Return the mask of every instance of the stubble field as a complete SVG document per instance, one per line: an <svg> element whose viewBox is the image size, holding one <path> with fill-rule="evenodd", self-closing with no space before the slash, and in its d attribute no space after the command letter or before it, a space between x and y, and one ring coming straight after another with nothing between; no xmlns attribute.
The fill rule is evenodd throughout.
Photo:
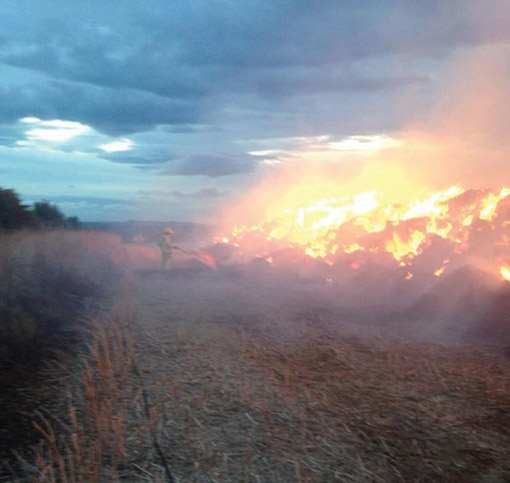
<svg viewBox="0 0 510 483"><path fill-rule="evenodd" d="M319 293L307 286L268 287L242 277L227 277L211 273L144 273L135 280L135 301L138 336L135 346L145 382L157 404L159 417L158 434L168 462L179 481L303 481L502 482L510 479L510 434L510 396L508 359L487 349L404 339L394 330L342 321Z"/></svg>
<svg viewBox="0 0 510 483"><path fill-rule="evenodd" d="M11 432L8 440L22 445L11 459L13 447L4 447L1 471L1 481L96 483L105 481L150 482L469 482L502 483L510 480L510 372L508 354L500 348L456 342L451 339L429 336L433 330L423 330L402 320L352 320L336 287L295 280L259 277L239 268L212 270L204 265L177 260L174 269L165 272L155 268L131 269L106 305L85 317L82 328L67 351L34 375L39 382L17 391L21 400L34 401L25 408L11 407L4 420L15 414L24 425L20 433Z"/></svg>

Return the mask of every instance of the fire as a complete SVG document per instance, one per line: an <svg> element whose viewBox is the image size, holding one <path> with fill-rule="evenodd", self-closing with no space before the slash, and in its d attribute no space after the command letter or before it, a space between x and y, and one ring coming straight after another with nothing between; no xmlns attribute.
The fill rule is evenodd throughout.
<svg viewBox="0 0 510 483"><path fill-rule="evenodd" d="M497 195L490 193L488 197L484 200L480 214L480 219L487 220L491 220L495 214L499 201L506 197L510 195L510 188L503 188L499 194Z"/></svg>
<svg viewBox="0 0 510 483"><path fill-rule="evenodd" d="M393 239L386 243L385 248L387 252L392 254L397 261L401 261L401 259L419 254L420 248L426 237L425 234L417 230L412 233L408 239L403 240L398 233L393 234Z"/></svg>
<svg viewBox="0 0 510 483"><path fill-rule="evenodd" d="M196 258L203 263L214 269L216 268L216 264L215 260L211 255L204 251L200 250L196 252Z"/></svg>
<svg viewBox="0 0 510 483"><path fill-rule="evenodd" d="M358 254L392 260L399 266L405 268L413 264L432 244L439 245L441 240L449 250L430 267L430 273L440 277L445 270L444 255L451 257L463 255L474 246L480 251L489 249L479 240L482 235L496 238L488 242L494 246L508 247L506 231L510 223L510 188L504 188L497 192L486 190L466 190L458 185L409 200L404 203L398 200L389 203L388 194L374 189L350 193L352 186L345 190L345 184L332 189L331 180L324 181L323 190L315 178L312 189L307 189L303 181L275 187L270 198L268 193L254 193L251 203L249 194L246 206L256 210L257 223L238 224L216 239L216 243L227 243L244 253L266 258L287 248L331 265L339 262L343 259L352 270L357 270L360 266ZM504 278L510 278L510 268L504 266L500 271ZM406 279L411 279L411 272L407 272ZM390 191L399 193L393 185Z"/></svg>
<svg viewBox="0 0 510 483"><path fill-rule="evenodd" d="M510 265L506 265L508 266L501 266L500 269L500 273L503 279L507 281L510 281Z"/></svg>
<svg viewBox="0 0 510 483"><path fill-rule="evenodd" d="M440 267L442 268L437 269L434 273L434 275L438 277L441 276L444 272L446 268L445 266Z"/></svg>

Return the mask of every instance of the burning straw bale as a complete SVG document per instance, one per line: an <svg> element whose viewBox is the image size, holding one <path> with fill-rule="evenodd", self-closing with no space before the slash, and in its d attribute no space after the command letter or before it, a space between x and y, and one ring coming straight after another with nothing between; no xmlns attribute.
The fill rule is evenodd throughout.
<svg viewBox="0 0 510 483"><path fill-rule="evenodd" d="M210 249L218 259L247 260L257 257L280 269L291 269L309 264L313 260L322 262L322 272L330 268L330 278L340 281L345 278L339 272L384 272L383 276L386 280L398 277L403 281L433 284L433 280L467 265L483 269L499 280L503 278L510 254L510 241L508 237L508 225L510 221L510 188L492 191L484 189L467 191L457 185L405 203L395 200L390 203L383 201L382 192L370 191L346 194L341 187L317 175L311 188L305 175L296 185L282 177L268 182L271 188L273 182L281 182L277 189L268 190L276 195L268 202L263 185L248 193L245 200L230 209L226 216L225 225L215 239L217 245Z"/></svg>

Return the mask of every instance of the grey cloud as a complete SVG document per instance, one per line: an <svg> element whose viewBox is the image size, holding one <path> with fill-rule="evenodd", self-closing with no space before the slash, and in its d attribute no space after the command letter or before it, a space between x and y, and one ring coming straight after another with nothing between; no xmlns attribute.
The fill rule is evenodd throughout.
<svg viewBox="0 0 510 483"><path fill-rule="evenodd" d="M77 2L56 2L46 9L39 2L20 0L16 7L5 7L6 16L0 30L2 46L0 61L31 73L30 79L23 82L4 80L0 86L0 122L11 123L24 116L79 121L109 135L125 135L150 130L161 124L170 134L203 133L197 126L207 124L214 129L236 130L239 124L260 137L296 133L306 136L331 131L331 126L343 131L385 131L395 129L425 108L427 92L434 89L430 66L416 66L423 58L447 56L457 47L509 39L510 20L499 14L506 3L494 0L494 8L484 10L483 0L419 1L370 2L366 0L325 0L312 4L307 0L249 0L242 2L211 0L152 2L150 8L139 2L129 0L104 4L91 0L86 7ZM202 174L214 176L254 170L256 162L251 159L229 158L214 164L197 158L168 165L175 174ZM164 148L161 153L141 152L100 154L104 159L149 168L173 159ZM391 108L397 104L389 96L409 89L418 94L405 97L408 110ZM413 69L405 66L392 71L392 59L412 59ZM0 144L9 144L16 133L3 131ZM375 67L367 59L387 59ZM238 128L236 136L245 136Z"/></svg>
<svg viewBox="0 0 510 483"><path fill-rule="evenodd" d="M201 109L196 101L162 97L151 93L126 89L114 89L73 82L40 80L41 82L18 86L0 87L0 103L2 107L0 114L0 121L11 122L26 116L35 116L44 119L56 118L77 121L87 124L104 133L111 135L122 135L149 130L158 125L169 125L169 131L177 134L201 132L206 128L202 127L193 128L193 124L201 121ZM236 85L228 86L226 92L249 92L255 90L267 97L287 97L311 93L342 91L371 91L415 85L426 84L428 79L424 76L386 77L349 77L340 75L330 76L322 72L308 74L298 73L289 76L285 71L257 72L247 71L246 78ZM113 161L125 162L123 157L115 155L111 157L102 156ZM273 112L286 108L272 105ZM139 159L142 164L151 163L150 159ZM257 116L265 117L271 114L261 112ZM163 162L163 158L153 162Z"/></svg>
<svg viewBox="0 0 510 483"><path fill-rule="evenodd" d="M161 170L159 174L182 176L199 175L211 177L218 177L250 172L256 168L258 160L255 156L241 155L238 157L218 155L194 155L170 163Z"/></svg>
<svg viewBox="0 0 510 483"><path fill-rule="evenodd" d="M33 116L45 119L62 119L81 122L92 126L105 133L114 135L145 131L159 124L168 124L193 123L197 118L196 105L181 100L158 97L154 94L126 89L109 89L83 84L57 81L43 82L21 86L0 87L0 103L2 107L0 114L0 122L13 122L22 117Z"/></svg>
<svg viewBox="0 0 510 483"><path fill-rule="evenodd" d="M81 195L59 195L53 196L43 195L39 196L35 194L30 197L35 201L42 199L48 200L53 203L86 203L92 205L104 206L109 205L115 205L132 206L136 205L136 201L128 199L122 198L85 196Z"/></svg>
<svg viewBox="0 0 510 483"><path fill-rule="evenodd" d="M333 72L327 72L322 69L315 70L311 69L306 70L300 69L294 72L288 71L291 69L262 69L257 71L249 70L241 76L241 82L237 81L237 91L256 91L268 97L289 97L303 94L337 92L370 92L424 85L430 83L430 78L425 75L388 76L380 75L364 76Z"/></svg>
<svg viewBox="0 0 510 483"><path fill-rule="evenodd" d="M174 191L170 192L170 195L176 198L183 199L188 199L203 200L223 198L228 196L229 192L221 192L215 188L204 188L198 191L190 193L184 193L180 191Z"/></svg>
<svg viewBox="0 0 510 483"><path fill-rule="evenodd" d="M20 130L19 126L11 125L0 125L0 145L6 146L10 146L14 144L18 140L23 136Z"/></svg>
<svg viewBox="0 0 510 483"><path fill-rule="evenodd" d="M169 161L174 157L163 150L161 152L155 151L134 150L134 151L106 153L102 153L98 156L106 160L118 163L138 165L148 167L152 165L159 165Z"/></svg>
<svg viewBox="0 0 510 483"><path fill-rule="evenodd" d="M234 2L202 1L186 3L154 2L150 9L143 9L139 4L128 2L99 18L90 19L89 23L75 20L77 16L60 16L56 11L49 20L44 13L33 13L35 21L26 25L21 38L18 29L4 34L5 44L1 58L7 63L44 72L54 78L88 83L107 89L122 90L128 103L135 90L151 93L172 103L202 104L213 93L222 91L226 88L271 96L325 89L379 89L424 80L419 78L362 77L345 73L335 81L335 72L331 77L331 66L336 65L342 69L351 62L376 56L400 54L416 56L448 54L454 47L508 38L509 29L503 28L494 8L487 12L481 25L477 16L479 2L452 1L448 2L432 1L423 6L422 2L412 1L373 4L365 1L321 1L311 7L309 1ZM119 124L117 130L138 128L130 110L117 108L118 113L110 122ZM302 75L299 68L326 68L322 73ZM92 22L107 25L103 30L90 28ZM161 122L148 116L147 123ZM178 104L172 111L182 112ZM128 120L122 125L121 114Z"/></svg>
<svg viewBox="0 0 510 483"><path fill-rule="evenodd" d="M220 132L225 130L219 126L212 125L208 124L194 124L192 125L182 124L180 125L173 125L163 126L162 130L169 133L178 134L190 134L212 132Z"/></svg>

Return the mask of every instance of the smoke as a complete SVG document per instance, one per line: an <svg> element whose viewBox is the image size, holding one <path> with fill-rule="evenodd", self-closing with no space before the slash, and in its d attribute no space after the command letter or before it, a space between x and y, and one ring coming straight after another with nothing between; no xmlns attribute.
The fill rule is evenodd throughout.
<svg viewBox="0 0 510 483"><path fill-rule="evenodd" d="M410 283L402 278L398 270L383 265L347 270L341 266L330 267L316 260L287 258L283 256L274 266L258 258L246 264L219 263L216 271L188 260L175 260L173 268L169 272L138 271L146 291L151 291L154 283L166 283L168 300L172 300L174 317L186 319L196 312L198 317L217 317L219 324L239 324L250 332L258 332L272 342L284 342L307 336L303 333L304 325L311 324L331 334L373 335L449 343L468 342L487 342L510 343L508 328L508 305L510 286L503 286L482 271L469 267L460 268L440 278L417 278Z"/></svg>
<svg viewBox="0 0 510 483"><path fill-rule="evenodd" d="M447 70L437 74L435 81L439 86L437 94L429 109L392 136L399 142L389 148L354 154L325 149L321 152L302 152L298 158L284 162L279 172L271 169L261 183L228 207L224 214L225 225L239 224L241 219L248 223L267 218L270 213L284 208L289 199L301 198L304 205L320 198L354 195L367 190L376 190L381 195L381 201L389 203L414 201L417 197L458 184L468 189L490 188L497 190L510 183L510 116L508 86L510 82L510 63L503 61L510 57L510 46L502 42L459 51L453 56Z"/></svg>
<svg viewBox="0 0 510 483"><path fill-rule="evenodd" d="M401 135L402 144L396 149L383 153L383 161L396 163L415 176L425 185L438 189L447 185L459 183L468 188L488 188L499 189L510 180L509 138L510 118L508 86L510 82L510 63L503 61L510 56L510 46L506 44L495 44L457 53L448 72L440 80L442 87L435 101L423 118L404 129Z"/></svg>
<svg viewBox="0 0 510 483"><path fill-rule="evenodd" d="M469 230L469 250L460 255L456 240L432 237L414 259L398 264L390 255L367 253L367 249L338 255L331 262L304 256L302 249L291 243L284 249L275 250L253 226L280 219L290 209L309 206L326 199L334 199L349 204L358 195L375 191L382 205L414 202L449 186L462 185L467 193L449 202L450 212L466 213L491 189L494 194L510 182L508 86L510 82L510 63L502 61L510 57L510 46L498 42L456 52L448 71L438 75L439 93L427 112L393 136L399 141L389 148L360 155L332 153L303 154L301 161L293 160L268 177L225 211L221 233L227 237L227 243L211 247L211 253L228 264L239 255L251 262L243 268L243 274L264 286L296 288L304 295L303 284L307 286L314 306L332 311L345 320L382 325L422 336L461 339L478 338L510 342L510 319L506 309L510 285L499 277L498 268L503 263L510 265L510 239L508 233L510 205L508 196L499 203L494 224L480 218L473 225L465 219ZM254 232L239 245L231 236L233 227L241 225ZM395 231L403 235L408 228L410 234L418 226L409 223ZM292 235L293 227L283 222L282 230ZM350 234L345 229L336 233L339 239ZM380 234L381 238L389 230L387 226Z"/></svg>

